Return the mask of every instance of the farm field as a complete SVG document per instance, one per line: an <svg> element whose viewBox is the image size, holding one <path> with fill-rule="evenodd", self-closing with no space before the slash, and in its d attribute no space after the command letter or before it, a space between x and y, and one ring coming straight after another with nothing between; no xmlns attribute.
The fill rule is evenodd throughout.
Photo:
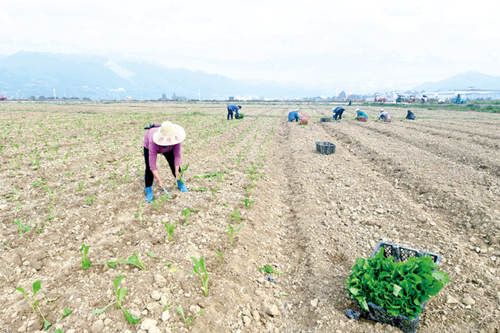
<svg viewBox="0 0 500 333"><path fill-rule="evenodd" d="M407 108L383 107L394 116L392 123L375 122L379 107L362 108L372 118L364 124L352 120L356 106L346 107L342 123L320 122L322 116L331 117L332 104L301 104L301 112L312 117L307 126L286 122L286 115L298 105L282 103L242 104L246 119L227 121L225 104L191 103L131 103L67 105L6 103L0 106L0 298L0 332L30 332L43 331L43 321L16 287L22 287L31 299L33 282L41 280L41 290L35 295L46 321L67 332L400 332L392 326L347 319L344 310L356 307L346 292L345 282L357 257L368 257L379 240L440 254L442 258L440 270L446 272L451 280L426 306L417 332L500 332L500 114L474 112L415 109L417 121L404 120ZM172 198L161 202L162 192L154 183L155 204L144 203L143 126L168 120L183 126L188 136L182 144L182 167L190 163L184 177L190 193L179 192L165 160L158 158L158 169ZM129 291L120 304L132 315L142 320L132 325L114 304L101 314L90 313L116 301L113 280L125 275L118 286ZM192 274L193 260L203 256L208 274L208 296L203 292L200 276ZM330 141L337 145L334 155L317 154L315 141ZM103 263L138 257L139 264L116 263L114 269ZM93 265L82 269L82 245L88 246L88 259ZM258 270L267 264L280 274L269 274ZM169 242L166 224L176 226ZM65 308L74 311L56 324ZM229 226L234 227L234 242L230 245ZM190 326L175 309L182 307Z"/></svg>

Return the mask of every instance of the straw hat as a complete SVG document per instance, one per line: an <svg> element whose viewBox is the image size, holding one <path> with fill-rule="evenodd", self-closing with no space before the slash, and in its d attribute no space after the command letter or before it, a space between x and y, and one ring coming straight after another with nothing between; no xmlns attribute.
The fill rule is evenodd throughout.
<svg viewBox="0 0 500 333"><path fill-rule="evenodd" d="M157 145L164 146L168 146L175 145L182 142L186 138L186 134L184 130L181 126L174 124L168 121L162 123L161 127L155 132L153 136L153 140Z"/></svg>

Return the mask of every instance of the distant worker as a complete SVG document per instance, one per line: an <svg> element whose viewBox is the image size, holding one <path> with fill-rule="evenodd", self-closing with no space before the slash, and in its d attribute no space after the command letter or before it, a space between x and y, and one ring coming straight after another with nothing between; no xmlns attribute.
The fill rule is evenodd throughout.
<svg viewBox="0 0 500 333"><path fill-rule="evenodd" d="M411 111L409 109L406 117L406 119L412 120L416 120L416 118L415 114Z"/></svg>
<svg viewBox="0 0 500 333"><path fill-rule="evenodd" d="M345 108L341 107L338 107L333 109L333 114L334 122L337 122L337 118L339 123L341 122L343 112L345 111Z"/></svg>
<svg viewBox="0 0 500 333"><path fill-rule="evenodd" d="M353 101L349 100L349 104L347 105L351 106L351 102Z"/></svg>
<svg viewBox="0 0 500 333"><path fill-rule="evenodd" d="M239 115L238 111L243 107L232 104L228 104L230 105L227 105L228 114L227 116L227 120L231 119L229 118L233 119L233 112L235 112L238 117Z"/></svg>
<svg viewBox="0 0 500 333"><path fill-rule="evenodd" d="M184 182L180 180L181 160L181 142L185 139L186 135L185 130L180 126L165 120L161 125L151 125L144 128L147 129L144 138L145 179L146 202L151 202L153 199L153 190L152 188L153 180L156 179L159 187L164 189L164 183L159 174L156 163L157 159L157 154L163 154L169 165L174 178L177 178L177 186L181 192L189 192Z"/></svg>
<svg viewBox="0 0 500 333"><path fill-rule="evenodd" d="M299 109L292 111L288 114L288 121L291 122L294 120L297 122L301 119L298 113L301 110Z"/></svg>
<svg viewBox="0 0 500 333"><path fill-rule="evenodd" d="M388 115L389 114L385 111L383 110L385 109L381 109L380 111L379 120L383 120L385 121L387 119Z"/></svg>
<svg viewBox="0 0 500 333"><path fill-rule="evenodd" d="M365 112L361 111L358 107L356 110L357 114L356 118L355 118L356 120L366 122L368 118L368 116Z"/></svg>

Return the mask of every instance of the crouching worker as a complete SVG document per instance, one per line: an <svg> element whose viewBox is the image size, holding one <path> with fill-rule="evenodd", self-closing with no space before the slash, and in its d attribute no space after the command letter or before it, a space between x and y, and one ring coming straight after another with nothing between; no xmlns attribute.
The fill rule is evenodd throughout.
<svg viewBox="0 0 500 333"><path fill-rule="evenodd" d="M337 118L339 123L341 122L343 112L345 111L345 108L341 107L336 107L338 108L334 108L333 111L334 122L337 122Z"/></svg>
<svg viewBox="0 0 500 333"><path fill-rule="evenodd" d="M163 189L164 183L159 174L156 163L157 159L157 154L162 154L166 159L170 167L172 173L175 178L179 178L181 161L181 142L186 138L186 133L182 127L167 121L159 125L153 125L146 127L147 131L144 137L145 180L146 202L151 202L153 199L153 192L152 188L153 180L156 179L159 187ZM177 179L177 185L180 191L184 192L188 192L187 186Z"/></svg>
<svg viewBox="0 0 500 333"><path fill-rule="evenodd" d="M409 109L406 117L406 119L412 120L416 120L416 118L415 114L411 111Z"/></svg>
<svg viewBox="0 0 500 333"><path fill-rule="evenodd" d="M359 109L358 107L356 110L357 114L355 119L359 121L361 121L366 122L368 118L367 114Z"/></svg>
<svg viewBox="0 0 500 333"><path fill-rule="evenodd" d="M228 104L230 105L227 105L228 114L227 116L227 120L231 119L229 118L233 119L233 112L237 113L236 114L237 119L239 118L239 114L238 112L241 108L241 106L239 106L232 104Z"/></svg>
<svg viewBox="0 0 500 333"><path fill-rule="evenodd" d="M392 118L392 116L385 111L383 110L385 109L381 109L380 111L379 120L383 120L385 122L391 122Z"/></svg>
<svg viewBox="0 0 500 333"><path fill-rule="evenodd" d="M297 122L301 119L299 116L298 111L299 113L299 109L292 111L288 114L288 121L291 122L294 120Z"/></svg>

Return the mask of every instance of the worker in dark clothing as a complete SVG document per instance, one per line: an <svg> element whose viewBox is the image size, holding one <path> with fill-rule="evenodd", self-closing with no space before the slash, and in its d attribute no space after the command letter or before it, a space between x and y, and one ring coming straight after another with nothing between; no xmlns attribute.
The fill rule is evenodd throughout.
<svg viewBox="0 0 500 333"><path fill-rule="evenodd" d="M299 110L297 109L298 110L291 111L288 116L288 121L291 122L294 120L297 122L301 119L299 115L298 114Z"/></svg>
<svg viewBox="0 0 500 333"><path fill-rule="evenodd" d="M406 119L412 120L416 120L416 118L415 114L411 111L409 109L406 117Z"/></svg>
<svg viewBox="0 0 500 333"><path fill-rule="evenodd" d="M345 111L345 108L341 107L336 107L338 108L333 109L333 114L334 122L337 122L337 118L339 123L341 122L343 112Z"/></svg>
<svg viewBox="0 0 500 333"><path fill-rule="evenodd" d="M233 119L233 112L235 112L239 117L239 113L238 112L240 108L241 110L241 106L237 105L239 106L232 104L228 104L227 107L228 111L227 120L231 119L229 118Z"/></svg>

